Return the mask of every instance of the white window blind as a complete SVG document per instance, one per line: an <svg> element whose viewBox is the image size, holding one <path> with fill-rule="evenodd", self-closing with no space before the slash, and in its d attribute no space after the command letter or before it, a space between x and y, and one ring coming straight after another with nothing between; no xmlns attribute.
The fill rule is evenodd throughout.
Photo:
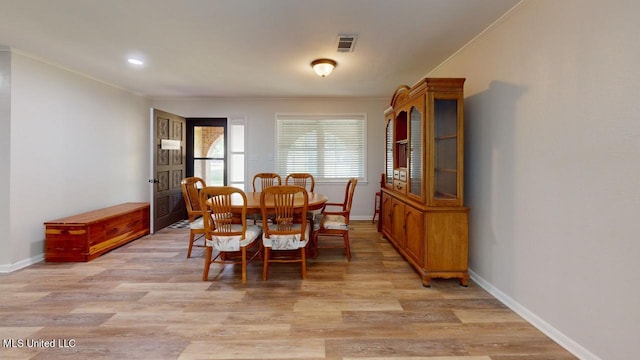
<svg viewBox="0 0 640 360"><path fill-rule="evenodd" d="M340 181L353 177L366 181L366 115L362 114L350 115L286 115L276 114L277 147L276 170L281 175L297 172L311 173L317 181Z"/></svg>

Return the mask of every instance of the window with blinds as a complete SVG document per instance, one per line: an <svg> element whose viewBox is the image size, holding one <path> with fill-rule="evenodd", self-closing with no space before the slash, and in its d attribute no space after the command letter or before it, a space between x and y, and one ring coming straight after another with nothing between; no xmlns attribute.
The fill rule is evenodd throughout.
<svg viewBox="0 0 640 360"><path fill-rule="evenodd" d="M277 147L276 160L276 171L282 175L297 172L311 173L317 182L341 181L352 177L356 177L361 180L366 180L366 115L362 114L350 115L284 115L276 114Z"/></svg>

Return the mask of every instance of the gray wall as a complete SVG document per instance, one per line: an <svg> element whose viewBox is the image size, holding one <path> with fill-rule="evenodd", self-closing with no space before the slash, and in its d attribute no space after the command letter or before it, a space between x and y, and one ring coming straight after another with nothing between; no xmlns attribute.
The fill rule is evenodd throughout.
<svg viewBox="0 0 640 360"><path fill-rule="evenodd" d="M640 207L640 127L637 88L640 78L640 48L638 44L640 1L535 0L526 1L439 67L432 76L466 76L466 201L471 208L470 227L470 264L475 279L506 303L582 358L635 359L640 349L637 338L640 333L639 289L640 271L639 213Z"/></svg>
<svg viewBox="0 0 640 360"><path fill-rule="evenodd" d="M4 249L7 244L10 231L10 224L11 218L9 202L10 192L10 143L11 145L10 136L11 132L10 121L11 110L10 106L11 66L11 54L8 50L0 48L0 163L3 168L0 172L0 244ZM12 255L10 251L0 251L0 267L4 264L12 263Z"/></svg>

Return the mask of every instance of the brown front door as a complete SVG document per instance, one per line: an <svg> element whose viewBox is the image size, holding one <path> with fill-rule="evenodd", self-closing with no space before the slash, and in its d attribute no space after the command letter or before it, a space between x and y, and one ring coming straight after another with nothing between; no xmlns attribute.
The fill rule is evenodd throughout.
<svg viewBox="0 0 640 360"><path fill-rule="evenodd" d="M180 181L185 177L185 154L186 120L182 117L159 110L153 108L153 138L152 142L153 150L153 179L149 180L154 184L151 209L152 213L152 232L155 232L182 219L187 219L186 210L182 197Z"/></svg>

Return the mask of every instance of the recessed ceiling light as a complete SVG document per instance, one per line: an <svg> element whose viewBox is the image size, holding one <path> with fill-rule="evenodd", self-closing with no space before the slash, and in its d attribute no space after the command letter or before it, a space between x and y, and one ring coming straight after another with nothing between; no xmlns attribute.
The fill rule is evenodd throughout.
<svg viewBox="0 0 640 360"><path fill-rule="evenodd" d="M129 58L128 61L130 64L137 65L142 65L145 63L141 60L133 58Z"/></svg>

